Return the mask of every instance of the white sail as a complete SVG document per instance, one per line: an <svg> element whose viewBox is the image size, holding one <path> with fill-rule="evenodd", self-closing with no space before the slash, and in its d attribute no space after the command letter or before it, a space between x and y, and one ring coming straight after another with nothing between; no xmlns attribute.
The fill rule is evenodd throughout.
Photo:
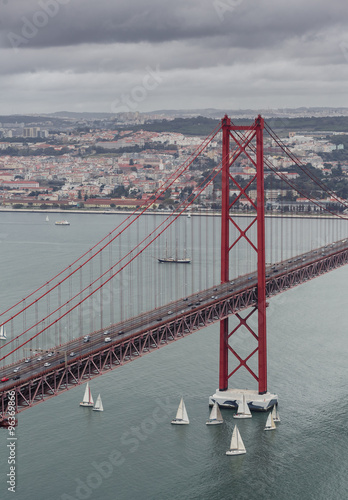
<svg viewBox="0 0 348 500"><path fill-rule="evenodd" d="M6 340L7 337L6 332L6 331L3 325L0 328L0 340Z"/></svg>
<svg viewBox="0 0 348 500"><path fill-rule="evenodd" d="M48 214L46 217L46 220L48 223L49 219Z"/></svg>
<svg viewBox="0 0 348 500"><path fill-rule="evenodd" d="M230 450L226 451L226 455L235 455L242 454L246 453L246 449L245 447L239 431L237 427L237 425L235 425L232 435L230 446Z"/></svg>
<svg viewBox="0 0 348 500"><path fill-rule="evenodd" d="M176 415L176 419L182 419L183 417L183 404L184 406L183 398L181 398L178 409Z"/></svg>
<svg viewBox="0 0 348 500"><path fill-rule="evenodd" d="M80 404L80 406L93 407L94 403L90 388L89 389L89 384L87 381L87 383L84 395L83 400Z"/></svg>
<svg viewBox="0 0 348 500"><path fill-rule="evenodd" d="M94 406L93 411L103 411L103 407L101 397L99 393L96 401L96 402Z"/></svg>
<svg viewBox="0 0 348 500"><path fill-rule="evenodd" d="M209 419L206 423L208 425L219 424L223 423L223 420L221 412L219 406L217 402L215 402L212 408Z"/></svg>
<svg viewBox="0 0 348 500"><path fill-rule="evenodd" d="M189 424L189 420L188 416L184 402L183 398L181 398L180 402L176 415L175 419L170 423L174 424Z"/></svg>
<svg viewBox="0 0 348 500"><path fill-rule="evenodd" d="M215 402L212 409L210 416L210 419L214 419L214 421L217 417L217 412L218 406L217 408L217 403Z"/></svg>
<svg viewBox="0 0 348 500"><path fill-rule="evenodd" d="M238 413L232 416L235 418L251 418L252 416L246 400L245 394L243 394L241 403L240 401L239 403L237 412Z"/></svg>
<svg viewBox="0 0 348 500"><path fill-rule="evenodd" d="M276 426L273 419L272 412L269 412L269 413L264 430L272 430L276 429Z"/></svg>
<svg viewBox="0 0 348 500"><path fill-rule="evenodd" d="M184 402L183 403L183 420L189 422L189 420L188 416Z"/></svg>
<svg viewBox="0 0 348 500"><path fill-rule="evenodd" d="M279 412L278 409L277 405L274 405L273 408L272 413L273 421L276 422L280 422Z"/></svg>

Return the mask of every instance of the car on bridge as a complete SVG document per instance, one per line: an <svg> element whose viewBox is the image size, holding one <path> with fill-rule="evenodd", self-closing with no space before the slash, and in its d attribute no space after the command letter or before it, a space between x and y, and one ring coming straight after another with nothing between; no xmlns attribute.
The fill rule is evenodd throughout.
<svg viewBox="0 0 348 500"><path fill-rule="evenodd" d="M44 367L46 367L50 366L50 363L48 362L47 361L44 365Z"/></svg>
<svg viewBox="0 0 348 500"><path fill-rule="evenodd" d="M111 342L111 338L110 337L106 337L104 341L105 341L105 343Z"/></svg>
<svg viewBox="0 0 348 500"><path fill-rule="evenodd" d="M3 377L2 379L1 377L1 382L5 382L9 380L9 378L7 377Z"/></svg>

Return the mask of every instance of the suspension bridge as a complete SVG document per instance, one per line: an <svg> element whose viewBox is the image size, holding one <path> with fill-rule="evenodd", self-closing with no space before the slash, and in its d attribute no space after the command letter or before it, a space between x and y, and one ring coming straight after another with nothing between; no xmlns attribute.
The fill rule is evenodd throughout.
<svg viewBox="0 0 348 500"><path fill-rule="evenodd" d="M235 406L241 391L228 385L244 369L257 388L247 392L248 402L253 410L266 410L277 402L277 395L268 392L266 314L271 297L346 264L348 260L347 218L342 213L348 206L290 151L285 144L259 115L251 125L237 127L226 115L217 127L183 163L164 180L148 202L122 217L115 228L70 264L16 303L5 308L0 317L1 343L0 349L1 417L6 417L10 390L14 392L17 413L86 381L178 340L213 323L220 325L219 390L209 399L225 406ZM211 170L206 170L186 198L179 199L171 213L154 215L153 207L176 188L182 179L188 179L199 158L210 149L213 142L221 143L221 158ZM312 207L311 213L297 213L291 204L276 211L265 199L265 179L270 190L295 194L309 201ZM270 156L264 154L264 144L268 144L288 158L306 180L299 185L293 177L275 167ZM210 185L218 195L221 214L198 213L195 208ZM240 175L241 166L248 166L248 176Z"/></svg>

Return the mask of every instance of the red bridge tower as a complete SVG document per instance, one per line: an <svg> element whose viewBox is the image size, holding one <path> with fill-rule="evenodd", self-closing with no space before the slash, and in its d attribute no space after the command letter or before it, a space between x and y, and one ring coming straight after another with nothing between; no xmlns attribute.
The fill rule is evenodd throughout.
<svg viewBox="0 0 348 500"><path fill-rule="evenodd" d="M221 224L221 283L229 282L230 253L237 243L242 239L257 253L257 301L251 312L244 319L239 313L235 315L240 324L230 332L228 316L220 321L220 358L219 389L210 399L210 404L217 400L220 406L235 407L241 399L244 393L251 409L265 411L274 405L277 401L277 396L267 392L267 355L266 332L266 292L265 259L265 233L264 188L263 137L264 121L260 114L251 126L237 126L232 124L226 114L222 121L222 201ZM243 359L230 344L231 338L243 325L256 340L256 347ZM231 167L241 154L245 155L255 167L255 173L248 182L246 186L242 187L231 174ZM258 391L248 390L228 389L228 380L242 367L246 368L258 383ZM232 211L241 198L246 199L255 211L257 215L251 215L251 221L244 230L238 218L233 216ZM248 365L248 361L257 353L258 359L258 367L257 371ZM229 354L237 359L237 366L229 373ZM256 204L249 195L247 190L256 183ZM257 332L247 322L255 313L257 317ZM255 224L257 231L257 240L253 242L248 232ZM231 187L239 193L231 202L230 197ZM230 225L236 229L234 241L231 241ZM230 139L233 140L234 150L230 150Z"/></svg>

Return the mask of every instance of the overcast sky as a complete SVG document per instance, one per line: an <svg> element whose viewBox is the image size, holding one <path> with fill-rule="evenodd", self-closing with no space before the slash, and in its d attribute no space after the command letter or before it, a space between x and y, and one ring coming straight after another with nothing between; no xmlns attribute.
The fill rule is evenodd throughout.
<svg viewBox="0 0 348 500"><path fill-rule="evenodd" d="M235 109L249 108L256 109L313 106L348 107L348 15L347 0L233 0L0 0L0 114L53 112L62 110L106 112L204 108Z"/></svg>

